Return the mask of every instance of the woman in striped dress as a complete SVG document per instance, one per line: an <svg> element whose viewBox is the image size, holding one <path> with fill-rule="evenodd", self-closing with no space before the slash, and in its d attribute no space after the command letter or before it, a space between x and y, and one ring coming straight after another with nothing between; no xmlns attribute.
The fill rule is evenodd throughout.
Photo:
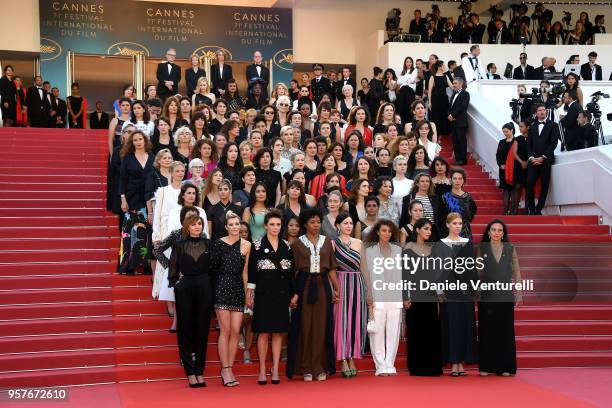
<svg viewBox="0 0 612 408"><path fill-rule="evenodd" d="M353 359L361 359L364 353L367 330L368 309L369 293L367 284L370 280L363 276L367 271L362 268L361 261L363 250L362 241L351 237L353 230L353 222L348 212L342 212L336 218L335 224L339 231L338 237L332 241L335 252L339 290L339 300L334 306L334 341L337 360L341 361L341 370L344 377L354 377L358 373Z"/></svg>

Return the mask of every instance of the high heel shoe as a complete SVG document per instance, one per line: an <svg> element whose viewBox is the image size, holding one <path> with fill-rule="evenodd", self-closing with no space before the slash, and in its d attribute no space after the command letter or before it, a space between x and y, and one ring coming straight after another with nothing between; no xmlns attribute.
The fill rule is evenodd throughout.
<svg viewBox="0 0 612 408"><path fill-rule="evenodd" d="M267 379L264 375L264 380L260 380L258 377L258 381L257 381L259 385L266 385L267 383Z"/></svg>
<svg viewBox="0 0 612 408"><path fill-rule="evenodd" d="M189 379L188 377L188 384L190 388L199 388L199 383L198 385L197 378L195 383L192 383Z"/></svg>
<svg viewBox="0 0 612 408"><path fill-rule="evenodd" d="M279 379L273 379L272 370L273 369L270 369L270 373L271 381L272 384L276 385L280 384L281 380Z"/></svg>
<svg viewBox="0 0 612 408"><path fill-rule="evenodd" d="M350 378L352 375L350 368L348 368L348 364L346 360L342 360L342 362L346 365L347 369L341 371L342 373L343 378Z"/></svg>
<svg viewBox="0 0 612 408"><path fill-rule="evenodd" d="M223 386L228 387L233 387L238 385L238 384L235 380L231 380L226 382L222 374L223 370L225 369L232 368L228 366L229 367L222 367L220 372L220 376Z"/></svg>

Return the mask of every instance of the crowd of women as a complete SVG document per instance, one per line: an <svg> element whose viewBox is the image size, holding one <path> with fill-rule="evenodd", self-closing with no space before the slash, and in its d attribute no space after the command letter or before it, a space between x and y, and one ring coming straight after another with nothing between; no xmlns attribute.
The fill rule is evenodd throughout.
<svg viewBox="0 0 612 408"><path fill-rule="evenodd" d="M294 94L281 82L275 86L268 105L244 110L237 104L209 93L206 81L199 81L193 98L169 96L162 105L123 96L116 103L117 112L109 127L108 208L120 217L121 243L118 272L124 274L153 274L152 297L167 303L172 332L177 332L180 358L191 387L205 386L206 348L213 310L219 328L218 351L222 365L221 382L228 388L240 384L233 370L238 348L244 348L244 362L251 362L250 352L255 336L259 365L258 384L280 383L279 363L286 352L286 375L321 380L336 372L336 362L344 378L358 375L355 361L363 358L369 347L379 376L395 375L395 360L402 328L402 310L406 310L409 372L414 375L441 375L443 364L451 364L452 376L465 376L464 363L480 363L481 374L513 375L516 371L513 316L514 294L507 291L502 302L485 302L495 294L467 292L379 292L373 286L372 265L378 258L476 255L470 224L477 212L476 202L464 187L468 176L462 168L452 168L440 154L445 127L429 120L440 108L417 98L410 105L399 105L397 100L381 100L373 113L370 104L357 102L349 108L334 109L334 95L322 94L318 105L311 98L311 91ZM521 280L517 262L504 222L495 219L488 226L479 249L489 261L480 273L485 280L500 281ZM401 281L408 272L397 267L384 272L385 281ZM271 343L272 366L269 372L265 361ZM475 304L478 300L479 323L477 336ZM353 96L349 89L342 89L348 101ZM148 101L158 101L153 88Z"/></svg>

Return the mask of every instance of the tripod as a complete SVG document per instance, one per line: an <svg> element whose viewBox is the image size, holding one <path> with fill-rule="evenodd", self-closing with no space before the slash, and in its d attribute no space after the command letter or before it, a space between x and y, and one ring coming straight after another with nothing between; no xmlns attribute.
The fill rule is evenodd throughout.
<svg viewBox="0 0 612 408"><path fill-rule="evenodd" d="M607 144L605 138L602 127L600 117L595 117L595 115L594 114L592 120L591 118L591 123L594 127L596 131L597 135L597 139L600 141L600 145L604 145Z"/></svg>

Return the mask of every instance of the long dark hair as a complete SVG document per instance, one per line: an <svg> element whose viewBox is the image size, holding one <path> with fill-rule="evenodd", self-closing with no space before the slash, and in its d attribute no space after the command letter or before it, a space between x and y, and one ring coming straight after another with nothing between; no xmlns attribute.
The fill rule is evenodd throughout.
<svg viewBox="0 0 612 408"><path fill-rule="evenodd" d="M494 224L498 224L502 225L503 232L503 236L502 237L501 242L510 242L507 225L500 219L494 219L488 223L485 229L482 237L481 242L489 242L489 244L491 240L489 235L489 231L492 225Z"/></svg>
<svg viewBox="0 0 612 408"><path fill-rule="evenodd" d="M262 186L266 192L266 199L264 203L265 207L270 207L269 200L270 200L270 196L268 193L267 185L263 182L261 181L257 181L252 187L250 192L249 197L250 208L254 206L256 203L256 195L255 195L257 187Z"/></svg>
<svg viewBox="0 0 612 408"><path fill-rule="evenodd" d="M136 123L136 118L134 112L134 106L138 104L139 105L143 108L143 122L147 125L150 120L150 116L148 111L147 106L142 100L137 100L132 103L131 110L131 120L135 125Z"/></svg>
<svg viewBox="0 0 612 408"><path fill-rule="evenodd" d="M238 154L234 167L236 169L241 169L243 166L238 145L234 142L228 141L224 147L220 158L218 164L218 168L225 169L229 168L227 161L227 155L230 147L235 145L238 150Z"/></svg>
<svg viewBox="0 0 612 408"><path fill-rule="evenodd" d="M358 165L360 161L365 160L369 165L369 169L367 175L368 179L371 180L375 178L376 173L373 162L365 156L361 156L357 158L353 164L351 174L351 179L358 179L359 177L359 172Z"/></svg>
<svg viewBox="0 0 612 408"><path fill-rule="evenodd" d="M429 219L425 218L420 218L420 219L416 221L413 227L413 233L411 234L410 241L413 242L417 242L417 238L418 234L415 230L420 229L427 225L430 225L433 229L433 225L432 223ZM431 240L431 235L429 239L428 241Z"/></svg>
<svg viewBox="0 0 612 408"><path fill-rule="evenodd" d="M415 69L415 66L413 58L409 56L407 56L404 60L402 67L401 75L405 75L407 72L411 74ZM412 62L412 66L410 71L408 72L406 69L406 61L409 60Z"/></svg>

